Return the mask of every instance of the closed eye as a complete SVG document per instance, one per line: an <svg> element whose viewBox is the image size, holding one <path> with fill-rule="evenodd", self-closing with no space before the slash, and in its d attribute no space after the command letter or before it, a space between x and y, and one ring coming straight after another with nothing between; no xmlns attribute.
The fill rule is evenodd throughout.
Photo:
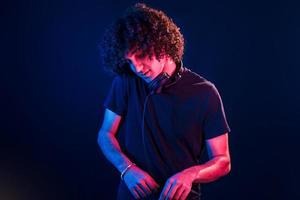
<svg viewBox="0 0 300 200"><path fill-rule="evenodd" d="M132 61L130 59L126 59L126 63L131 64L132 64Z"/></svg>
<svg viewBox="0 0 300 200"><path fill-rule="evenodd" d="M139 54L135 56L137 57L136 58L140 59L144 59L148 56L145 54Z"/></svg>

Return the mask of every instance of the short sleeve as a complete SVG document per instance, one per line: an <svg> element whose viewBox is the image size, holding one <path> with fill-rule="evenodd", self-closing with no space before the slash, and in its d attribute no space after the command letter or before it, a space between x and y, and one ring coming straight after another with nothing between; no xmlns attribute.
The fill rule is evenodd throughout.
<svg viewBox="0 0 300 200"><path fill-rule="evenodd" d="M127 90L127 85L126 85L124 77L118 75L114 78L110 89L108 95L107 95L103 105L108 109L114 112L119 115L123 116L124 114L127 110L127 97L128 99Z"/></svg>
<svg viewBox="0 0 300 200"><path fill-rule="evenodd" d="M205 139L210 139L217 136L221 135L227 132L230 132L230 128L227 122L227 121L222 101L221 97L217 89L214 85L212 83L209 91L208 104L207 109L204 120L204 131Z"/></svg>

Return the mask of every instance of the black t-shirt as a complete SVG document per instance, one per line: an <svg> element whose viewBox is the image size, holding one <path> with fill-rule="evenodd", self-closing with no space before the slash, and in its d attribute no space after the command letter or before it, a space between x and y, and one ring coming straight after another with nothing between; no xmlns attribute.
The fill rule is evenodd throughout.
<svg viewBox="0 0 300 200"><path fill-rule="evenodd" d="M230 131L225 115L221 98L214 84L187 68L183 67L183 71L179 80L171 86L163 89L161 93L157 94L150 94L147 83L139 77L134 75L119 75L115 77L108 95L104 103L104 107L123 117L118 130L117 136L122 150L137 166L146 171L163 187L167 179L182 170L192 166L200 164L199 162L202 151L205 146L205 140L218 136ZM200 193L200 183L192 190ZM144 110L144 103L148 95ZM121 182L120 187L125 187ZM144 124L143 121L143 110L144 112Z"/></svg>

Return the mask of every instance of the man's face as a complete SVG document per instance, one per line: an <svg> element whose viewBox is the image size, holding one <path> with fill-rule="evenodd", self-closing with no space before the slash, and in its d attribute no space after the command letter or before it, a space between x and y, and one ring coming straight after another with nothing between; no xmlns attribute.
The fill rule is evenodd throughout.
<svg viewBox="0 0 300 200"><path fill-rule="evenodd" d="M164 66L166 62L166 58L164 57L161 59L159 60L158 61L154 55L150 60L148 56L142 57L138 56L140 55L140 53L136 53L132 54L130 53L126 55L126 59L130 60L129 61L131 70L138 76L140 77L148 83L160 74L163 70Z"/></svg>

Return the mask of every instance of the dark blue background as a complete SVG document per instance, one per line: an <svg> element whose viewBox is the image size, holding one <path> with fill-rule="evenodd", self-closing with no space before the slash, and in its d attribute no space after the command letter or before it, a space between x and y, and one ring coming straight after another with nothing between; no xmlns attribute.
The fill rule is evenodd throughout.
<svg viewBox="0 0 300 200"><path fill-rule="evenodd" d="M97 146L97 133L102 121L103 109L102 105L111 83L112 77L104 73L99 63L97 45L105 28L129 6L137 1L35 1L1 2L1 82L0 193L0 200L97 199L114 199L119 178L119 174L104 157ZM230 134L230 148L232 160L232 170L229 175L213 183L204 185L204 200L228 199L233 200L299 199L299 163L300 85L298 80L300 63L300 8L296 1L192 1L183 1L144 1L151 6L164 10L181 28L186 40L184 62L186 66L215 83L221 94L230 126L232 130Z"/></svg>

